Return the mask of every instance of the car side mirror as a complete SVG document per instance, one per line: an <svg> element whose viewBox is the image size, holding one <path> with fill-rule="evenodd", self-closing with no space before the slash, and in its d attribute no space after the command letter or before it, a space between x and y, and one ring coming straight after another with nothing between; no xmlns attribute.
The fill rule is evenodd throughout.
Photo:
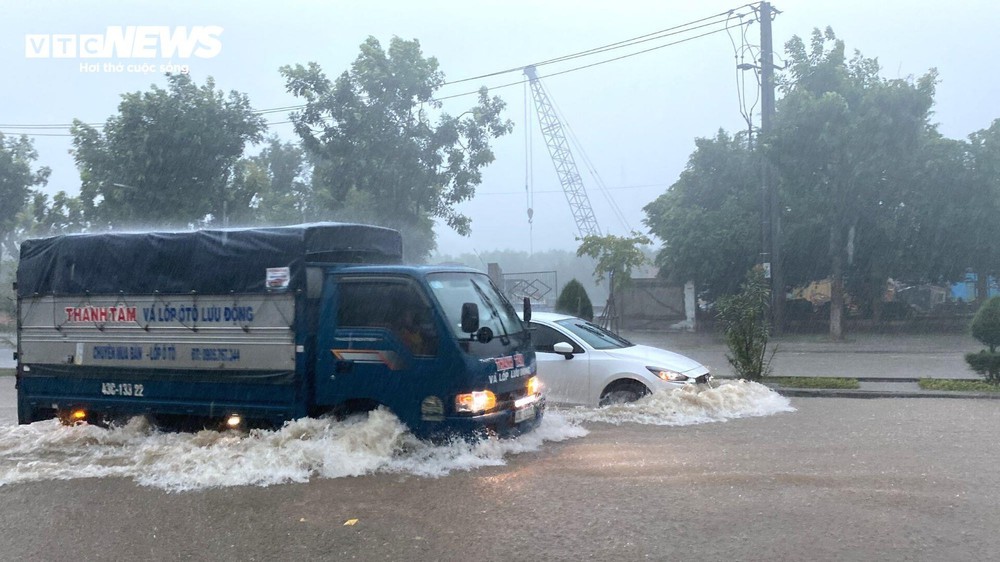
<svg viewBox="0 0 1000 562"><path fill-rule="evenodd" d="M567 359L571 359L573 356L573 347L570 343L564 342L559 342L553 345L553 351L560 354L564 355Z"/></svg>
<svg viewBox="0 0 1000 562"><path fill-rule="evenodd" d="M463 303L461 313L461 328L463 332L471 334L477 332L480 326L478 305L476 303L466 302L468 303Z"/></svg>

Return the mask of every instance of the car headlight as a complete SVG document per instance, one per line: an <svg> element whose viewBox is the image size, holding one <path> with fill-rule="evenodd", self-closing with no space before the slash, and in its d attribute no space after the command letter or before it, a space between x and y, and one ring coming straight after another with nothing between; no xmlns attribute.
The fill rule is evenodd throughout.
<svg viewBox="0 0 1000 562"><path fill-rule="evenodd" d="M659 368L660 367L647 366L646 368L660 379L667 382L682 382L687 381L689 377L678 372L667 369Z"/></svg>

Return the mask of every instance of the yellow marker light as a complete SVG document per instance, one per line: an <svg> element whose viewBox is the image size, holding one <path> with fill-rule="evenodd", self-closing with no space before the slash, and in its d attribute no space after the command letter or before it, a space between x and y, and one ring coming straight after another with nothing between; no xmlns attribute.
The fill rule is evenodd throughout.
<svg viewBox="0 0 1000 562"><path fill-rule="evenodd" d="M86 411L82 409L78 409L72 411L70 415L72 421L83 421L86 419L87 415Z"/></svg>
<svg viewBox="0 0 1000 562"><path fill-rule="evenodd" d="M455 401L457 412L474 413L482 412L492 410L496 405L496 396L492 391L487 390L457 395Z"/></svg>
<svg viewBox="0 0 1000 562"><path fill-rule="evenodd" d="M241 418L239 414L231 414L227 420L226 425L230 428L238 428L242 422Z"/></svg>
<svg viewBox="0 0 1000 562"><path fill-rule="evenodd" d="M527 381L527 392L528 396L538 394L541 390L542 386L541 382L537 376L532 376Z"/></svg>

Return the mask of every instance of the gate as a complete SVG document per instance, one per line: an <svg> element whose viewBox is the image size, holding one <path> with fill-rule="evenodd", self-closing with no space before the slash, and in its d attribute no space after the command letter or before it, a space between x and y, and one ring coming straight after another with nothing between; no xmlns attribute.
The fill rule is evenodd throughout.
<svg viewBox="0 0 1000 562"><path fill-rule="evenodd" d="M556 271L541 271L537 272L502 273L502 289L509 300L516 305L522 301L525 296L531 299L532 306L540 310L550 310L554 309L558 293L558 279Z"/></svg>

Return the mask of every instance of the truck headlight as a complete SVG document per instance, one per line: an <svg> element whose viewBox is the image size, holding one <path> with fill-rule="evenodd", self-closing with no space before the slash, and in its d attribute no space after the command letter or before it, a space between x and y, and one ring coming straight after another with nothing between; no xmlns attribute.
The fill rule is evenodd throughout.
<svg viewBox="0 0 1000 562"><path fill-rule="evenodd" d="M663 381L672 382L683 382L688 380L687 376L672 370L649 366L647 366L647 369Z"/></svg>
<svg viewBox="0 0 1000 562"><path fill-rule="evenodd" d="M488 389L484 391L477 391L469 393L457 395L455 399L455 406L456 412L463 413L477 413L489 411L496 407L496 397L494 393Z"/></svg>
<svg viewBox="0 0 1000 562"><path fill-rule="evenodd" d="M526 388L528 396L532 396L537 394L541 392L542 385L541 382L537 376L528 378Z"/></svg>

